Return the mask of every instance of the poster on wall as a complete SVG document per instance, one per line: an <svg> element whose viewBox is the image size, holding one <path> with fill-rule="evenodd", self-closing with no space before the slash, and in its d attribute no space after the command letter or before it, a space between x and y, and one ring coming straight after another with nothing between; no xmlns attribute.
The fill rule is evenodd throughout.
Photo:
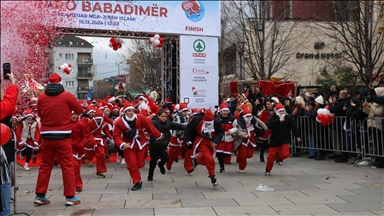
<svg viewBox="0 0 384 216"><path fill-rule="evenodd" d="M213 110L218 103L218 38L210 37L188 36L181 35L180 40L180 102L189 102L189 108L209 108Z"/></svg>
<svg viewBox="0 0 384 216"><path fill-rule="evenodd" d="M126 31L134 33L137 32L148 32L162 34L208 35L209 36L220 36L220 1L214 1L187 0L181 1L89 1L81 1L69 0L66 7L67 11L58 13L58 16L63 18L63 21L59 27L81 29Z"/></svg>

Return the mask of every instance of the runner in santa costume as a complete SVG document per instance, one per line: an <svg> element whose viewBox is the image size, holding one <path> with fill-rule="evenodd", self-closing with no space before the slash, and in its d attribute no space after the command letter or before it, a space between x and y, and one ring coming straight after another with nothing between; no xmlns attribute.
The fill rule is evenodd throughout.
<svg viewBox="0 0 384 216"><path fill-rule="evenodd" d="M265 107L261 112L261 114L259 118L262 121L266 124L268 120L271 116L275 115L274 108L274 101L272 100L266 100L264 105ZM260 160L261 162L265 162L264 157L264 151L269 148L269 139L271 135L271 129L268 129L264 134L264 135L259 138L262 140L263 140L260 153Z"/></svg>
<svg viewBox="0 0 384 216"><path fill-rule="evenodd" d="M26 161L24 165L24 170L29 171L30 169L28 165L32 156L36 157L36 152L39 148L40 138L40 131L37 122L34 118L32 109L31 108L27 108L26 112L18 127L17 126L16 134L18 142L18 145L22 145L26 146Z"/></svg>
<svg viewBox="0 0 384 216"><path fill-rule="evenodd" d="M144 128L154 137L158 140L163 138L163 134L161 133L152 125L150 120L143 115L134 113L135 109L131 103L127 102L124 105L123 114L121 118L117 119L114 127L113 136L117 147L124 150L124 156L126 160L126 165L132 179L134 185L131 189L132 191L136 191L142 188L142 179L140 173L140 168L144 167L144 152L143 150L146 144L145 141Z"/></svg>
<svg viewBox="0 0 384 216"><path fill-rule="evenodd" d="M173 163L178 156L186 149L186 145L183 140L185 130L173 130L170 139L168 151L168 156L169 158L166 164L167 170L171 170L172 166ZM188 108L186 103L180 103L180 106L178 112L173 115L173 122L179 124L185 125L185 126L190 122L188 114ZM190 150L186 153L184 161L184 167L187 172L190 173L195 169L192 165L192 151Z"/></svg>
<svg viewBox="0 0 384 216"><path fill-rule="evenodd" d="M263 136L264 132L268 130L267 126L260 120L251 114L251 112L247 106L244 103L242 109L237 119L238 129L236 138L235 143L235 148L237 151L237 160L239 164L238 169L239 167L239 172L243 173L247 165L247 158L252 158L254 153L254 149L256 146L256 136Z"/></svg>
<svg viewBox="0 0 384 216"><path fill-rule="evenodd" d="M220 117L222 126L224 130L224 134L223 138L217 148L216 147L217 157L219 162L220 168L220 173L218 174L224 174L225 172L224 164L225 162L225 158L231 156L232 152L234 149L234 138L237 131L238 130L237 125L237 120L233 117L230 115L228 103L224 102L220 105L219 113L220 111Z"/></svg>
<svg viewBox="0 0 384 216"><path fill-rule="evenodd" d="M77 192L81 192L82 190L83 184L80 172L81 164L82 164L81 159L83 158L84 154L84 147L88 141L88 134L85 126L80 120L79 122L78 115L74 112L72 110L71 125L71 131L72 131L71 135L72 151L74 168L75 182L75 188Z"/></svg>
<svg viewBox="0 0 384 216"><path fill-rule="evenodd" d="M80 200L75 197L75 182L73 162L71 141L70 137L71 131L71 114L72 110L77 114L81 113L83 109L71 92L66 92L61 83L61 78L56 72L49 77L45 92L40 94L37 102L38 113L41 118L41 122L42 126L40 130L41 138L41 150L42 158L37 179L35 204L41 205L51 203L45 196L47 192L52 169L54 164L55 157L57 157L61 167L64 189L64 195L66 198L65 205L71 206L72 205L80 204Z"/></svg>
<svg viewBox="0 0 384 216"><path fill-rule="evenodd" d="M276 115L271 116L267 122L267 125L272 131L270 139L270 144L269 151L267 159L265 175L269 176L273 166L273 164L277 159L279 165L282 166L282 161L290 156L289 144L291 141L291 130L299 143L300 141L300 133L297 127L296 123L291 116L287 115L283 105L280 103L275 104L275 110Z"/></svg>
<svg viewBox="0 0 384 216"><path fill-rule="evenodd" d="M94 118L87 123L86 127L89 134L89 139L94 139L89 141L87 145L87 148L91 148L90 144L91 145L95 148L94 149L96 160L96 177L101 178L105 178L105 175L103 173L107 172L105 153L105 151L107 148L107 138L112 139L112 136L109 131L108 125L109 124L105 122L103 118L103 114L102 110L98 109L95 114Z"/></svg>
<svg viewBox="0 0 384 216"><path fill-rule="evenodd" d="M193 158L196 157L199 164L205 165L208 171L209 177L213 186L216 187L219 185L216 178L215 173L215 162L214 160L216 151L215 149L222 139L224 131L219 119L215 119L213 114L211 110L207 109L204 113L196 114L191 122L187 126L186 132L184 135L184 141L189 145L193 143Z"/></svg>
<svg viewBox="0 0 384 216"><path fill-rule="evenodd" d="M84 146L85 154L84 158L88 160L89 161L85 163L88 167L92 167L93 165L92 161L94 156L94 148L93 141L94 139L90 133L88 136L88 141L86 145ZM96 107L92 105L88 106L86 111L83 113L81 119L80 117L80 121L85 125L94 117L96 111Z"/></svg>
<svg viewBox="0 0 384 216"><path fill-rule="evenodd" d="M14 114L11 118L11 120L10 125L12 130L16 133L18 125L19 125L19 118L15 115ZM21 145L17 144L17 153L19 153L20 160L21 158L22 160L25 155L26 151L25 152L26 146L27 145ZM20 143L17 141L17 137L15 137L13 133L11 133L11 138L13 143L16 138L16 143Z"/></svg>

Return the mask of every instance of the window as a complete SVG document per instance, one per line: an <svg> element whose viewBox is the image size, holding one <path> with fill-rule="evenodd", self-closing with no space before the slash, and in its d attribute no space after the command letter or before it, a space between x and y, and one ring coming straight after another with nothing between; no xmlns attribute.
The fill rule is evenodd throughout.
<svg viewBox="0 0 384 216"><path fill-rule="evenodd" d="M66 81L65 83L66 87L74 87L74 81Z"/></svg>
<svg viewBox="0 0 384 216"><path fill-rule="evenodd" d="M59 58L62 58L62 53L59 53Z"/></svg>
<svg viewBox="0 0 384 216"><path fill-rule="evenodd" d="M68 60L74 60L74 54L65 54L65 59Z"/></svg>

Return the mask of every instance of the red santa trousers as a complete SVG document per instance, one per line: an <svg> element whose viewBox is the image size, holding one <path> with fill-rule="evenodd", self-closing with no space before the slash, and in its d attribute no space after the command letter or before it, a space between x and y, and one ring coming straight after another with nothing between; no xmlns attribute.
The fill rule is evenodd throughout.
<svg viewBox="0 0 384 216"><path fill-rule="evenodd" d="M94 152L95 152L96 160L96 171L102 173L107 172L106 162L105 153L105 147L100 145L97 145Z"/></svg>
<svg viewBox="0 0 384 216"><path fill-rule="evenodd" d="M184 146L169 146L168 149L168 161L166 162L166 166L169 171L172 167L173 161L174 163L175 158L179 156L185 148Z"/></svg>
<svg viewBox="0 0 384 216"><path fill-rule="evenodd" d="M269 151L267 159L266 167L266 171L270 172L272 169L273 165L276 160L283 160L289 157L290 155L290 149L288 144L283 144L283 145L276 147L269 147Z"/></svg>
<svg viewBox="0 0 384 216"><path fill-rule="evenodd" d="M213 155L214 151L214 150L211 146L210 141L208 140L203 139L199 145L198 150L200 153L201 154L197 156L198 162L199 164L204 165L205 165L208 171L209 176L213 176L215 175L214 170L215 172L215 163Z"/></svg>
<svg viewBox="0 0 384 216"><path fill-rule="evenodd" d="M88 161L92 161L94 156L95 152L94 150L86 150L85 148L84 154L85 152L85 157Z"/></svg>
<svg viewBox="0 0 384 216"><path fill-rule="evenodd" d="M254 154L254 147L250 144L248 144L248 146L241 144L238 148L238 153L237 158L239 165L239 170L244 170L246 168L247 164L247 158L252 158Z"/></svg>
<svg viewBox="0 0 384 216"><path fill-rule="evenodd" d="M36 187L36 194L46 194L48 189L49 182L54 163L55 155L60 165L62 172L63 183L64 189L64 196L69 197L75 196L75 177L74 172L72 150L71 139L57 139L57 140L41 138L41 152L42 158L38 174L37 182Z"/></svg>
<svg viewBox="0 0 384 216"><path fill-rule="evenodd" d="M83 184L81 176L80 169L82 164L81 160L79 160L73 157L74 170L75 178L75 186L76 190L82 190Z"/></svg>
<svg viewBox="0 0 384 216"><path fill-rule="evenodd" d="M141 150L137 149L131 149L129 148L124 150L124 156L126 164L126 166L129 172L132 179L133 184L135 184L141 181L141 179L140 168L144 167L144 158L145 148Z"/></svg>

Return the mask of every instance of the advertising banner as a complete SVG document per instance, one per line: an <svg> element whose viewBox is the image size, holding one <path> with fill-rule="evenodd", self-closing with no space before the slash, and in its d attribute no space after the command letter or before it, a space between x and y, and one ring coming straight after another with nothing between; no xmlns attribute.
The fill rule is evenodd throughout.
<svg viewBox="0 0 384 216"><path fill-rule="evenodd" d="M57 15L62 17L63 22L59 27L81 29L126 31L131 32L145 32L163 34L205 35L208 36L220 36L220 1L214 1L187 0L183 1L77 1L71 0L67 2L67 12L61 12Z"/></svg>
<svg viewBox="0 0 384 216"><path fill-rule="evenodd" d="M189 102L189 108L209 108L213 110L218 103L218 38L210 37L186 36L180 35L180 102Z"/></svg>

